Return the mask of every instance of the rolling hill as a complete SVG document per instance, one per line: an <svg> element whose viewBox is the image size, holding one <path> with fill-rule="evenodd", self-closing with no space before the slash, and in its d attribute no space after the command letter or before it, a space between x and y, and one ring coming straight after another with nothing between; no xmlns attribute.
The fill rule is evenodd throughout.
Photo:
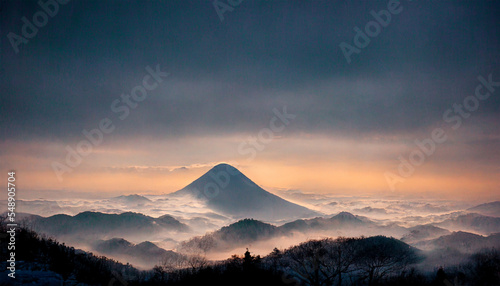
<svg viewBox="0 0 500 286"><path fill-rule="evenodd" d="M490 248L494 247L498 249L500 246L500 234L494 234L487 236L483 236L471 233L460 231L454 232L448 235L445 235L435 239L424 241L414 244L418 248L427 250L444 249L453 249L458 251L462 253L473 253L485 248Z"/></svg>
<svg viewBox="0 0 500 286"><path fill-rule="evenodd" d="M488 235L492 233L500 232L500 218L487 216L482 215L474 213L469 214L461 215L455 218L450 218L443 221L434 225L445 228L452 231L461 231L476 232L484 235Z"/></svg>
<svg viewBox="0 0 500 286"><path fill-rule="evenodd" d="M121 238L112 238L114 239L96 241L93 245L94 250L109 257L122 261L129 262L135 266L138 266L142 268L152 268L154 265L159 264L159 260L167 256L174 257L178 257L180 255L170 250L163 249L148 241L137 244L133 244L126 240Z"/></svg>
<svg viewBox="0 0 500 286"><path fill-rule="evenodd" d="M210 233L203 236L195 237L185 242L181 243L180 247L182 250L190 252L195 251L201 251L205 252L230 248L249 243L261 240L265 240L273 237L282 234L279 228L273 225L256 220L250 219L244 219L224 227L214 232Z"/></svg>
<svg viewBox="0 0 500 286"><path fill-rule="evenodd" d="M31 223L34 229L42 233L59 237L72 237L81 239L88 238L94 239L126 236L129 237L145 237L164 232L185 232L189 230L188 226L178 221L174 218L168 215L161 216L156 218L137 213L129 212L118 214L108 214L97 212L92 212L86 211L73 216L65 215L61 214L48 217L32 216Z"/></svg>
<svg viewBox="0 0 500 286"><path fill-rule="evenodd" d="M500 201L496 201L494 202L484 203L468 209L468 211L481 214L482 215L489 216L500 217Z"/></svg>

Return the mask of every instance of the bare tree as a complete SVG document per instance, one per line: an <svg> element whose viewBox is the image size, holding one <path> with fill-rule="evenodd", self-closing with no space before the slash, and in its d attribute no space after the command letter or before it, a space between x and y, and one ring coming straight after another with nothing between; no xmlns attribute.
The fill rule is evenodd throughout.
<svg viewBox="0 0 500 286"><path fill-rule="evenodd" d="M188 266L187 261L187 259L185 255L175 254L168 254L163 256L160 260L160 264L159 265L162 269L163 271L168 272L173 272L176 270L182 269L187 267Z"/></svg>
<svg viewBox="0 0 500 286"><path fill-rule="evenodd" d="M198 248L204 252L205 256L207 252L212 249L216 247L216 242L212 235L208 235L210 236L207 236L203 239L200 240L198 244Z"/></svg>
<svg viewBox="0 0 500 286"><path fill-rule="evenodd" d="M361 278L368 281L368 285L371 285L375 284L383 278L392 273L400 272L406 269L408 265L417 262L419 258L415 249L404 243L393 238L389 238L381 236L377 236L358 240L354 245L356 247L355 251L356 253L354 262L358 270L361 274Z"/></svg>
<svg viewBox="0 0 500 286"><path fill-rule="evenodd" d="M166 282L167 278L174 279L180 277L179 271L184 268L188 267L187 260L186 256L174 253L175 254L169 253L160 258L159 264L154 267L153 270L155 275L160 282Z"/></svg>
<svg viewBox="0 0 500 286"><path fill-rule="evenodd" d="M215 240L211 234L208 234L204 236L198 236L193 238L188 241L182 242L180 245L179 249L181 252L194 253L202 252L206 255L207 252L211 250L217 246L217 244Z"/></svg>
<svg viewBox="0 0 500 286"><path fill-rule="evenodd" d="M357 238L350 238L340 237L331 243L327 244L327 252L329 255L329 263L333 264L331 268L336 270L338 285L342 285L342 274L353 272L354 270L352 266L355 260L356 244Z"/></svg>
<svg viewBox="0 0 500 286"><path fill-rule="evenodd" d="M197 255L189 255L187 258L187 263L191 268L193 272L196 272L201 269L207 266L208 265L208 261L205 256Z"/></svg>
<svg viewBox="0 0 500 286"><path fill-rule="evenodd" d="M282 260L283 266L291 270L291 276L308 285L317 286L328 285L332 285L334 279L338 272L335 263L332 263L331 256L334 254L328 252L333 249L329 245L335 242L331 239L325 239L323 240L312 240L291 248L286 251Z"/></svg>

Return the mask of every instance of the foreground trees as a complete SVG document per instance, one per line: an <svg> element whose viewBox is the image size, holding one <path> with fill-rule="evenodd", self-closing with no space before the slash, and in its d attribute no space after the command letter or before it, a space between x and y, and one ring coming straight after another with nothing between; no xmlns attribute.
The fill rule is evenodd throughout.
<svg viewBox="0 0 500 286"><path fill-rule="evenodd" d="M312 240L286 250L281 257L280 263L284 270L290 270L291 276L301 283L309 285L332 285L336 279L340 285L342 282L342 274L353 271L352 266L356 257L356 239L350 238L339 238L335 240L331 239L316 240Z"/></svg>
<svg viewBox="0 0 500 286"><path fill-rule="evenodd" d="M304 285L319 286L342 285L379 285L387 278L409 276L405 272L410 265L416 263L421 259L418 250L396 239L382 236L366 238L346 238L311 240L282 251L276 249L267 256L263 258L252 256L248 250L243 257L234 256L222 263L209 265L204 263L189 263L189 256L183 257L162 264L163 269L168 270L183 268L183 270L171 271L168 282L181 284L201 282L206 283L209 276L220 284L248 285L263 282L258 279L263 276L267 277L268 281L274 280L276 285Z"/></svg>
<svg viewBox="0 0 500 286"><path fill-rule="evenodd" d="M123 264L108 258L77 250L51 238L48 238L24 227L20 227L16 231L16 247L15 251L16 265L16 279L8 280L5 269L1 272L0 285L22 285L26 284L39 285L61 285L69 281L82 283L88 285L116 285L113 283L125 277L135 277L128 280L134 282L144 278L147 273L142 273L128 264ZM9 254L7 245L8 241L4 239L0 239L0 259L5 262ZM0 221L0 233L4 233L7 229L5 221Z"/></svg>
<svg viewBox="0 0 500 286"><path fill-rule="evenodd" d="M359 271L361 280L366 282L370 285L374 285L382 279L389 275L400 273L408 268L408 266L421 260L416 249L400 241L393 238L388 238L381 236L377 236L358 240L355 249L354 267Z"/></svg>
<svg viewBox="0 0 500 286"><path fill-rule="evenodd" d="M344 277L350 281L360 284L374 285L387 276L400 273L410 265L420 260L417 250L398 240L381 236L366 238L347 238L312 240L285 250L280 259L282 270L297 280L300 284L317 286L328 285L342 285Z"/></svg>
<svg viewBox="0 0 500 286"><path fill-rule="evenodd" d="M496 249L486 249L471 256L468 263L465 264L462 268L463 271L460 272L455 275L457 277L473 277L473 282L472 280L473 285L500 285L500 252Z"/></svg>

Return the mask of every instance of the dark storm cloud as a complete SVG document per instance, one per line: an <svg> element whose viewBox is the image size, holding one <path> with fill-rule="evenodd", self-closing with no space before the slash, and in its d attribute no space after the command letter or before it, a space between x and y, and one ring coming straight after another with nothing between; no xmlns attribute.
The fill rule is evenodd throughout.
<svg viewBox="0 0 500 286"><path fill-rule="evenodd" d="M497 18L500 8L497 1L441 1L437 2L401 1L403 12L393 16L390 24L347 64L339 46L342 41L352 44L355 26L362 28L372 17L369 11L386 9L388 1L244 1L220 22L211 1L74 1L60 6L60 10L28 43L19 46L19 53L15 53L7 37L9 31L21 35L22 17L30 19L40 8L35 1L2 1L1 20L1 139L35 137L63 139L78 137L83 128L94 128L103 117L111 117L118 127L113 136L147 135L156 137L205 133L255 132L267 125L274 107L280 109L284 106L297 117L289 131L322 133L349 132L362 134L368 132L388 134L420 130L441 121L442 113L455 102L460 103L465 96L473 94L478 75L493 74L493 79L500 80L499 42L500 34ZM110 108L111 102L141 83L146 66L157 66L172 74L140 104L125 121L120 122ZM500 95L495 93L474 115L498 119Z"/></svg>

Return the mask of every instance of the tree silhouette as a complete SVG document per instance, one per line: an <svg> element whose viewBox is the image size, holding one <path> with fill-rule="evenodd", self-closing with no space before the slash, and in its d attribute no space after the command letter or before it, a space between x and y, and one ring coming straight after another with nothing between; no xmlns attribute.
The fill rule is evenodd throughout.
<svg viewBox="0 0 500 286"><path fill-rule="evenodd" d="M355 266L361 273L361 278L368 281L368 285L373 285L375 284L388 275L400 272L406 269L408 265L418 262L420 258L415 249L400 241L393 238L389 238L382 236L377 236L357 240L356 245Z"/></svg>

